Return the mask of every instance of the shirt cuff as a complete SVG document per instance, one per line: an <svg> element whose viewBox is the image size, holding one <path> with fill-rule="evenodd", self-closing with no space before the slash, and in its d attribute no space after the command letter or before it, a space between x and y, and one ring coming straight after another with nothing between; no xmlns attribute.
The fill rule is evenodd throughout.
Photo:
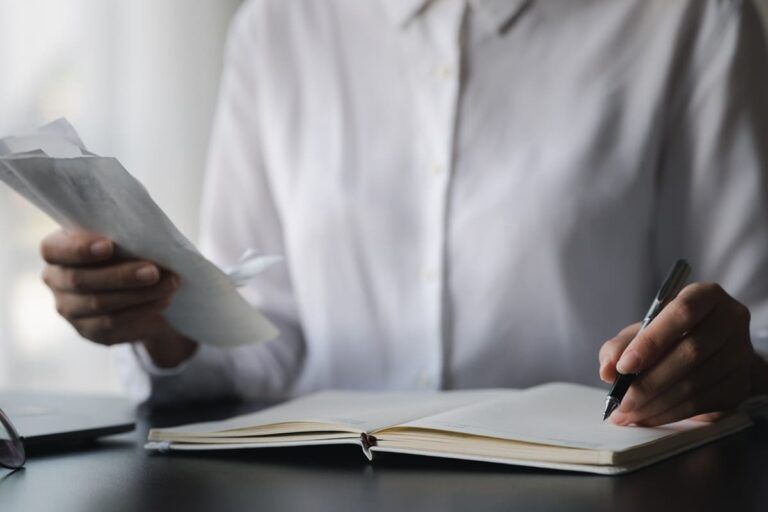
<svg viewBox="0 0 768 512"><path fill-rule="evenodd" d="M130 358L135 371L129 372L126 380L133 399L141 402L147 402L154 405L166 405L215 400L225 398L237 398L237 393L233 382L231 349L200 344L193 356L174 368L160 368L152 361L151 357L141 343L131 343Z"/></svg>
<svg viewBox="0 0 768 512"><path fill-rule="evenodd" d="M157 366L141 341L131 343L132 350L140 366L145 372L151 376L162 377L166 377L179 375L189 365L191 360L195 357L196 353L186 360L174 367L161 367Z"/></svg>

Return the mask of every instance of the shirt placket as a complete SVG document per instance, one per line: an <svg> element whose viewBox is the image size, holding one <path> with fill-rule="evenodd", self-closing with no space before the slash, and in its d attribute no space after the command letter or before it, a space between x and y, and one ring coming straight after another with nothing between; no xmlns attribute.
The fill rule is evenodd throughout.
<svg viewBox="0 0 768 512"><path fill-rule="evenodd" d="M409 32L413 50L412 57L417 59L416 90L420 93L418 97L420 145L420 162L418 172L422 174L423 196L422 210L425 238L422 266L418 277L422 283L426 340L430 345L424 366L414 380L418 387L432 389L444 386L446 379L446 310L445 306L447 257L446 246L449 189L454 165L454 151L458 106L461 91L462 57L462 29L466 6L464 0L443 0L432 5Z"/></svg>

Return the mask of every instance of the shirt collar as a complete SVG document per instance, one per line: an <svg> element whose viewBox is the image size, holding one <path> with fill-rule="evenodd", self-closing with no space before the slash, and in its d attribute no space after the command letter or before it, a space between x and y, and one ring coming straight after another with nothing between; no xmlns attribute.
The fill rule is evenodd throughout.
<svg viewBox="0 0 768 512"><path fill-rule="evenodd" d="M411 19L424 10L425 7L431 0L384 0L384 6L393 23L400 28L405 27Z"/></svg>
<svg viewBox="0 0 768 512"><path fill-rule="evenodd" d="M470 4L477 13L479 18L491 29L497 33L501 33L508 28L513 19L519 15L533 0L469 0Z"/></svg>
<svg viewBox="0 0 768 512"><path fill-rule="evenodd" d="M533 0L469 0L470 5L477 11L478 15L488 27L497 32L502 32L509 24L511 20L527 7ZM401 28L405 27L411 20L425 11L428 5L432 0L385 0L384 4L388 14L394 24Z"/></svg>

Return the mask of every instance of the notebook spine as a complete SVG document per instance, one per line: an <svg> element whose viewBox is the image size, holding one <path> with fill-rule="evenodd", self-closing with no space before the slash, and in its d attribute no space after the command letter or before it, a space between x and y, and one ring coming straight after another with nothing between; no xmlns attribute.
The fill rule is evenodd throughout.
<svg viewBox="0 0 768 512"><path fill-rule="evenodd" d="M372 447L377 445L377 439L373 436L366 433L361 433L361 444L364 454L369 461L373 459L371 448Z"/></svg>

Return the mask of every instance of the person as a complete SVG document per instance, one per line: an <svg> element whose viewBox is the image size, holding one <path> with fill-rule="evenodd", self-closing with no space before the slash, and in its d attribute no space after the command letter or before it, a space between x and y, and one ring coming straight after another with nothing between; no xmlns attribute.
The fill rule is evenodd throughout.
<svg viewBox="0 0 768 512"><path fill-rule="evenodd" d="M148 261L116 259L114 243L96 235L60 231L43 240L44 280L54 293L58 310L83 337L105 345L126 344L134 353L133 389L156 402L294 395L322 388L377 389L439 389L529 386L548 381L611 382L617 371L641 374L612 419L617 424L657 425L689 417L707 419L738 406L747 396L768 392L765 329L768 325L768 59L759 17L752 2L732 0L473 0L287 1L251 0L239 11L231 29L202 205L202 249L217 265L230 266L248 248L286 255L284 266L266 271L243 292L282 332L273 341L230 349L199 345L170 328L161 315L179 284L172 274ZM696 277L641 336L635 337L637 322L671 263L680 256L690 260Z"/></svg>

